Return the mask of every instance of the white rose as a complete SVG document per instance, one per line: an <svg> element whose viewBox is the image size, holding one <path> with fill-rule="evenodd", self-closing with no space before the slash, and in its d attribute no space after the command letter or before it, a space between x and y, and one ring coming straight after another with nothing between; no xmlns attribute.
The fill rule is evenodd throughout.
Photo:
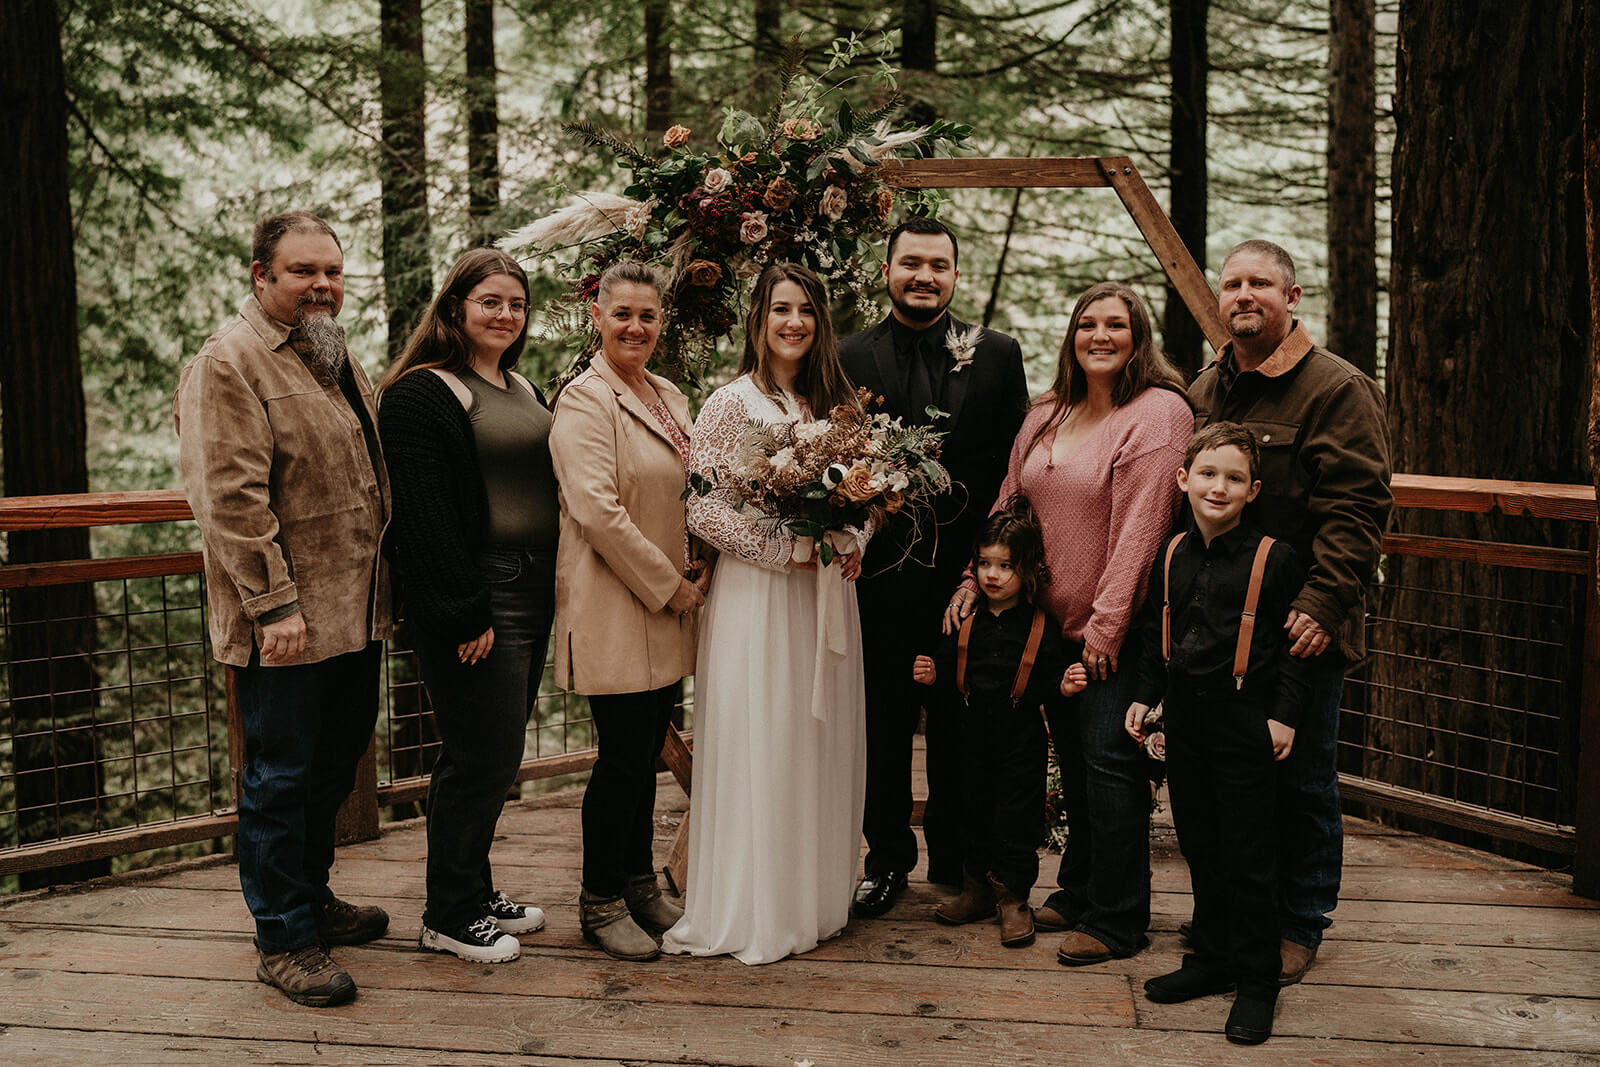
<svg viewBox="0 0 1600 1067"><path fill-rule="evenodd" d="M752 211L741 214L740 240L747 244L755 244L766 238L768 230L766 213L757 211Z"/></svg>
<svg viewBox="0 0 1600 1067"><path fill-rule="evenodd" d="M847 197L845 191L837 185L830 185L824 191L819 202L819 213L834 222L838 222L843 216L847 202Z"/></svg>
<svg viewBox="0 0 1600 1067"><path fill-rule="evenodd" d="M704 173L701 184L706 193L714 195L725 189L732 182L732 175L728 170L721 168L712 168Z"/></svg>

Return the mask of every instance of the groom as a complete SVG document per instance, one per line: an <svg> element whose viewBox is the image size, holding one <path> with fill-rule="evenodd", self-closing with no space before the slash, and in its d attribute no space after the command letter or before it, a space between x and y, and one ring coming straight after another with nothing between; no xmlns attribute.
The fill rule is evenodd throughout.
<svg viewBox="0 0 1600 1067"><path fill-rule="evenodd" d="M854 383L884 398L883 409L913 425L930 423L929 406L949 414L935 423L945 434L941 458L954 480L952 491L935 499L933 516L921 516L919 525L901 512L870 542L857 592L863 633L867 718L867 778L863 829L869 846L864 877L854 896L853 913L866 918L882 915L894 905L917 861L917 841L910 827L912 741L926 690L912 683L913 658L936 647L942 614L971 555L973 540L995 501L1029 397L1018 343L1014 338L957 320L947 312L958 277L958 240L946 226L932 219L911 216L891 233L883 272L893 311L882 323L840 341L841 364ZM923 822L928 851L928 880L958 889L963 877L960 831L959 739L949 709L929 706L926 732L928 795Z"/></svg>

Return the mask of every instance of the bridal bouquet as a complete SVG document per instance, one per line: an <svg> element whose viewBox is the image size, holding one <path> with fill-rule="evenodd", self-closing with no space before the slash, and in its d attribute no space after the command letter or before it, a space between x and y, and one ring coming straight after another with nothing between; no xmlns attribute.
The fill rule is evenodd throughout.
<svg viewBox="0 0 1600 1067"><path fill-rule="evenodd" d="M870 281L862 256L887 230L898 192L880 179L880 165L899 156L924 157L952 149L970 135L971 127L937 121L925 126L895 126L891 120L901 103L891 90L872 111L857 112L841 92L865 47L857 36L834 41L826 69L817 78L805 74L805 51L796 38L784 59L778 100L761 116L729 106L713 144L698 147L692 130L679 124L667 130L656 152L588 123L566 126L593 147L610 151L633 176L622 197L608 192L580 192L571 204L508 235L501 244L514 254L530 253L551 258L571 287L547 316L547 328L556 331L585 321L601 272L623 258L656 264L665 280L667 314L658 349L660 372L681 381L698 381L714 359L716 339L729 335L741 319L752 280L767 263L788 259L812 267L840 295L861 300ZM940 200L932 194L899 190L899 196L917 210L933 214ZM894 72L880 56L871 80L893 86Z"/></svg>
<svg viewBox="0 0 1600 1067"><path fill-rule="evenodd" d="M855 545L849 530L908 508L914 512L951 487L951 477L938 459L943 434L929 426L906 427L901 420L880 412L872 416L853 406L839 404L826 419L805 422L751 423L745 432L742 448L721 487L732 491L737 500L763 513L771 524L795 537L794 560L804 562L816 555L824 566ZM717 487L696 473L691 475L690 491L705 494ZM871 393L861 390L864 407Z"/></svg>

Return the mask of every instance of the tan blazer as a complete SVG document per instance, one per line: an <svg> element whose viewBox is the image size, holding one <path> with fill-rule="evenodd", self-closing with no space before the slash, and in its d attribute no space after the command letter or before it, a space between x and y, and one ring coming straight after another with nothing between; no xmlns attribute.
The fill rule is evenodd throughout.
<svg viewBox="0 0 1600 1067"><path fill-rule="evenodd" d="M664 607L684 576L685 469L679 452L656 420L601 356L572 382L559 395L550 440L561 512L556 588L555 679L564 689L585 694L615 694L647 691L671 684L694 671L698 611L681 618ZM666 379L650 376L673 418L687 433L692 425L687 398Z"/></svg>

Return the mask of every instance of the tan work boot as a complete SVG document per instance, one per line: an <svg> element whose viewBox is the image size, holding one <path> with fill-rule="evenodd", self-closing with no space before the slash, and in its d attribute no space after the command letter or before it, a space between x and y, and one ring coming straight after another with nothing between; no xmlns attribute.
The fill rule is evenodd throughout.
<svg viewBox="0 0 1600 1067"><path fill-rule="evenodd" d="M991 873L988 879L996 904L1001 926L1001 944L1006 947L1026 947L1035 941L1035 924L1032 910L1026 899L1013 893Z"/></svg>
<svg viewBox="0 0 1600 1067"><path fill-rule="evenodd" d="M319 938L326 946L363 944L383 936L389 927L389 916L382 908L371 905L355 905L336 898L314 904L315 918Z"/></svg>
<svg viewBox="0 0 1600 1067"><path fill-rule="evenodd" d="M277 988L296 1003L313 1007L337 1006L353 1000L356 994L356 986L349 974L332 961L319 943L295 950L273 953L258 950L260 956L257 972L258 980Z"/></svg>
<svg viewBox="0 0 1600 1067"><path fill-rule="evenodd" d="M605 898L593 896L586 889L580 892L580 925L583 939L600 947L611 957L627 961L646 961L656 959L660 953L660 947L651 936L638 926L630 914L626 901L620 896Z"/></svg>
<svg viewBox="0 0 1600 1067"><path fill-rule="evenodd" d="M636 924L650 933L659 935L672 927L684 914L683 909L665 899L659 887L656 875L652 873L631 878L625 886L623 896L628 910Z"/></svg>
<svg viewBox="0 0 1600 1067"><path fill-rule="evenodd" d="M935 908L934 915L937 921L950 925L960 925L974 922L992 920L995 916L995 894L989 883L978 879L969 874L964 874L963 888L959 895Z"/></svg>

